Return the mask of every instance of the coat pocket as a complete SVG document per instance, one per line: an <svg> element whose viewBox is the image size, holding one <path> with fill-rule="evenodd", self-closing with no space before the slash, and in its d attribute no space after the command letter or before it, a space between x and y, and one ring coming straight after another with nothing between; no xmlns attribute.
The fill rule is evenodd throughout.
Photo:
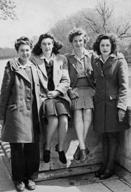
<svg viewBox="0 0 131 192"><path fill-rule="evenodd" d="M16 104L12 104L8 106L8 110L13 111L16 109L17 109L17 105Z"/></svg>

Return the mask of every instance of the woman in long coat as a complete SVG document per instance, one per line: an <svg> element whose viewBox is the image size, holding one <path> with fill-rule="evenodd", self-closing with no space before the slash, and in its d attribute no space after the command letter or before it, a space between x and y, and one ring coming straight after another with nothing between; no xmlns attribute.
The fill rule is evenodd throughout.
<svg viewBox="0 0 131 192"><path fill-rule="evenodd" d="M6 66L1 90L0 103L0 120L3 121L2 136L2 140L10 143L11 151L12 178L18 191L24 191L25 185L30 190L35 189L35 184L33 180L37 177L39 166L39 123L40 95L40 87L38 75L36 66L33 65L29 60L31 54L32 44L30 40L26 37L22 37L16 40L15 47L18 54L18 58L8 61Z"/></svg>
<svg viewBox="0 0 131 192"><path fill-rule="evenodd" d="M46 141L44 145L43 158L43 159L47 164L50 160L50 150L53 137L56 130L57 128L58 132L58 144L56 148L57 152L58 150L59 159L62 163L66 164L67 161L66 158L64 150L64 143L66 134L68 127L68 118L70 115L69 111L70 105L70 100L67 94L67 91L70 85L70 81L68 73L67 65L67 61L65 56L59 54L59 49L63 46L57 42L56 41L52 35L48 33L41 35L33 50L33 54L31 60L39 69L39 76L42 81L43 77L45 79L40 83L44 86L44 90L42 90L43 96L43 109L42 113L43 119L47 121L46 132ZM45 129L45 127L42 128Z"/></svg>
<svg viewBox="0 0 131 192"><path fill-rule="evenodd" d="M122 53L118 53L116 50L116 41L114 37L110 35L99 35L95 42L93 46L94 50L97 54L92 57L92 63L94 75L94 78L96 86L96 93L94 99L94 127L95 131L96 131L102 135L103 143L103 159L104 161L102 166L96 175L102 179L106 179L114 174L114 163L115 157L118 147L118 138L119 132L124 130L124 127L122 125L123 120L124 120L127 107L127 100L128 78L128 68L127 63Z"/></svg>

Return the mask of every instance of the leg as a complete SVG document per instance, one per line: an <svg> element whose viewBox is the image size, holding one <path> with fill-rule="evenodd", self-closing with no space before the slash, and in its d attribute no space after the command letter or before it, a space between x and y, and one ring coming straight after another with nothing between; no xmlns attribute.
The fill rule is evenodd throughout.
<svg viewBox="0 0 131 192"><path fill-rule="evenodd" d="M66 164L67 161L66 158L63 148L64 148L64 143L68 127L68 116L66 115L62 115L60 116L59 117L58 133L58 141L59 139L58 143L59 141L58 150L59 158L62 163Z"/></svg>
<svg viewBox="0 0 131 192"><path fill-rule="evenodd" d="M97 177L100 177L104 172L107 166L108 161L109 157L109 142L108 137L106 133L103 133L102 136L102 144L103 152L102 150L103 156L103 163L99 170L95 173L96 178Z"/></svg>
<svg viewBox="0 0 131 192"><path fill-rule="evenodd" d="M33 181L36 177L37 179L39 168L40 158L39 143L27 143L26 145L25 143L24 154L25 152L26 166L26 178L28 179L32 179Z"/></svg>
<svg viewBox="0 0 131 192"><path fill-rule="evenodd" d="M114 167L116 153L117 153L118 146L118 142L117 137L118 137L118 133L108 133L107 136L108 136L109 146L109 153L108 160L105 171L104 172L100 177L100 179L105 179L110 177L114 174L115 170L114 171L115 165Z"/></svg>
<svg viewBox="0 0 131 192"><path fill-rule="evenodd" d="M86 139L87 134L92 122L92 109L85 109L84 111L83 109L83 113L84 127L84 134L83 136L84 138L85 141Z"/></svg>
<svg viewBox="0 0 131 192"><path fill-rule="evenodd" d="M11 151L11 159L12 173L12 177L14 181L18 180L19 181L23 181L25 176L25 168L26 170L25 164L24 149L24 144L16 143L10 143Z"/></svg>
<svg viewBox="0 0 131 192"><path fill-rule="evenodd" d="M61 115L59 118L58 133L59 148L59 151L62 151L63 149L65 139L68 127L68 119L67 115Z"/></svg>
<svg viewBox="0 0 131 192"><path fill-rule="evenodd" d="M40 158L39 143L28 143L26 144L25 145L24 150L26 161L26 173L25 184L27 188L27 189L32 190L36 189L35 188L35 184L34 179L38 177L39 166Z"/></svg>
<svg viewBox="0 0 131 192"><path fill-rule="evenodd" d="M45 148L46 150L50 150L50 146L52 139L53 136L58 126L58 118L55 116L51 116L48 118L47 131L46 140L46 144Z"/></svg>
<svg viewBox="0 0 131 192"><path fill-rule="evenodd" d="M24 181L25 175L25 171L26 169L25 164L24 149L24 144L16 143L10 143L11 151L11 160L12 174L12 178L14 182L15 186L18 191L24 191L25 187L25 185L23 181Z"/></svg>
<svg viewBox="0 0 131 192"><path fill-rule="evenodd" d="M48 119L47 129L46 133L47 131L46 139L46 143L44 147L43 158L44 162L48 163L50 160L50 147L52 139L53 136L58 126L58 118L55 116L50 116Z"/></svg>
<svg viewBox="0 0 131 192"><path fill-rule="evenodd" d="M109 154L109 158L107 166L107 169L112 170L114 170L114 167L116 154L118 147L118 134L120 133L110 133L108 134L109 142L109 148L110 146Z"/></svg>
<svg viewBox="0 0 131 192"><path fill-rule="evenodd" d="M85 144L84 133L85 133L84 126L84 117L83 119L84 113L83 115L84 111L82 110L76 110L74 114L74 123L77 135L79 141L79 145L78 149L75 154L74 157L77 161L78 160L80 159L82 162L86 160L87 156L86 148Z"/></svg>
<svg viewBox="0 0 131 192"><path fill-rule="evenodd" d="M84 136L83 138L84 133L84 129L83 118L83 111L81 110L75 110L74 113L74 126L76 131L77 137L79 141L80 150L81 149L85 149Z"/></svg>

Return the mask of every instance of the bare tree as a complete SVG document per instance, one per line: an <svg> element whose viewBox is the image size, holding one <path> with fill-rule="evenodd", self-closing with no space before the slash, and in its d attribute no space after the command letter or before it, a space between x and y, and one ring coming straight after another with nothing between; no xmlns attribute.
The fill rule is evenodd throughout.
<svg viewBox="0 0 131 192"><path fill-rule="evenodd" d="M0 0L0 19L5 20L10 19L8 18L13 19L17 18L16 17L15 11L16 5L14 1L12 0Z"/></svg>
<svg viewBox="0 0 131 192"><path fill-rule="evenodd" d="M116 33L118 37L122 39L123 38L125 37L131 28L131 26L129 22L122 24L122 23L118 25L113 26L112 23L113 23L112 20L113 8L107 4L106 0L102 0L104 1L99 1L97 6L96 7L95 12L96 10L96 16L97 17L93 18L89 16L84 13L83 16L83 17L88 24L92 31L92 32L96 34L96 35L102 33L108 33L112 32Z"/></svg>

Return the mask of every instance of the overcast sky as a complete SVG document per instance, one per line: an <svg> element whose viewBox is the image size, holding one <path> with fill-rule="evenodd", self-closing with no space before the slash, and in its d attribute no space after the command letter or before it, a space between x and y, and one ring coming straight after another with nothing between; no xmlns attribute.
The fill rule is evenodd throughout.
<svg viewBox="0 0 131 192"><path fill-rule="evenodd" d="M7 20L9 21L0 21L0 47L13 47L15 39L18 38L23 35L26 35L31 38L31 37L35 35L39 35L49 30L58 20L66 17L71 15L84 8L94 8L99 0L14 0L16 3L16 8L17 18L19 18L15 21ZM112 4L111 5L114 7L114 11L116 15L122 17L127 16L130 14L131 6L131 0L107 0L107 2Z"/></svg>

